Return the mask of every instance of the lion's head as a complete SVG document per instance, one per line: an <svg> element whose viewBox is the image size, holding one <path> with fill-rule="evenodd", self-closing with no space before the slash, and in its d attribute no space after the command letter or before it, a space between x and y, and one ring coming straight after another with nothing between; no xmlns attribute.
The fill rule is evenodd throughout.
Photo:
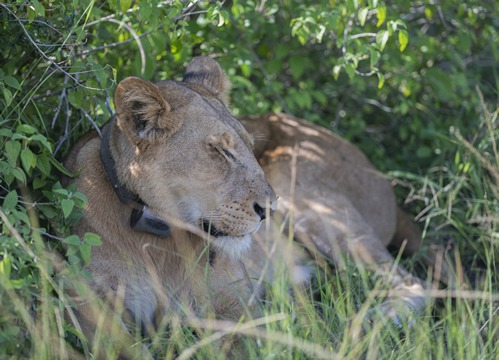
<svg viewBox="0 0 499 360"><path fill-rule="evenodd" d="M253 139L228 110L225 92L229 85L224 73L215 61L207 57L198 57L191 62L182 82L162 81L154 84L136 77L126 78L118 84L115 95L116 116L110 139L110 148L116 164L116 172L120 182L139 197L159 217L179 219L203 230L211 235L213 245L236 259L251 243L250 234L258 229L268 210L276 209L276 197L253 153Z"/></svg>

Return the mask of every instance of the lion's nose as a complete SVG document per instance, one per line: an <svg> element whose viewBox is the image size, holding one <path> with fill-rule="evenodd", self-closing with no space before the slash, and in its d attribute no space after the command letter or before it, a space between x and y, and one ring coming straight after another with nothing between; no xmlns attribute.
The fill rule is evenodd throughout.
<svg viewBox="0 0 499 360"><path fill-rule="evenodd" d="M259 216L261 220L264 220L266 217L266 208L262 207L257 203L255 202L253 207L255 212Z"/></svg>

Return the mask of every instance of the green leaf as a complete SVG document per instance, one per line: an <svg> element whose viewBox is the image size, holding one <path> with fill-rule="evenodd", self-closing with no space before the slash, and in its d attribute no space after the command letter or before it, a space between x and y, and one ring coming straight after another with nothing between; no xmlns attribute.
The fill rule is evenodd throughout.
<svg viewBox="0 0 499 360"><path fill-rule="evenodd" d="M352 79L355 75L355 68L353 64L349 63L345 65L345 69L350 79Z"/></svg>
<svg viewBox="0 0 499 360"><path fill-rule="evenodd" d="M7 128L0 128L0 136L8 137L8 138L12 137L12 130L11 130Z"/></svg>
<svg viewBox="0 0 499 360"><path fill-rule="evenodd" d="M28 138L27 136L21 133L17 132L13 134L11 139L14 140L27 140Z"/></svg>
<svg viewBox="0 0 499 360"><path fill-rule="evenodd" d="M79 246L81 242L78 236L74 235L71 235L69 236L63 240L63 243L70 245L72 245Z"/></svg>
<svg viewBox="0 0 499 360"><path fill-rule="evenodd" d="M297 79L301 77L305 71L306 69L306 58L299 56L294 56L289 59L289 67L294 78Z"/></svg>
<svg viewBox="0 0 499 360"><path fill-rule="evenodd" d="M218 15L218 22L217 27L220 27L224 25L225 24L225 20L223 14L220 12Z"/></svg>
<svg viewBox="0 0 499 360"><path fill-rule="evenodd" d="M33 6L28 6L27 11L27 17L29 21L30 21L34 20L36 16L36 12Z"/></svg>
<svg viewBox="0 0 499 360"><path fill-rule="evenodd" d="M18 126L16 130L17 132L21 132L27 134L27 135L31 135L36 133L36 129L32 126L28 124L22 124Z"/></svg>
<svg viewBox="0 0 499 360"><path fill-rule="evenodd" d="M141 1L139 10L141 18L144 20L149 20L149 22L153 14L153 6L150 2L146 1Z"/></svg>
<svg viewBox="0 0 499 360"><path fill-rule="evenodd" d="M251 76L252 67L250 66L252 65L247 62L245 62L239 67L241 67L241 71L243 75L244 76L248 78Z"/></svg>
<svg viewBox="0 0 499 360"><path fill-rule="evenodd" d="M71 104L72 105L77 108L79 108L82 106L83 102L83 95L84 97L83 91L76 89L78 90L71 91L68 96L68 99Z"/></svg>
<svg viewBox="0 0 499 360"><path fill-rule="evenodd" d="M36 166L36 158L30 149L23 149L21 152L21 161L23 166L26 171L27 172L28 172L33 168Z"/></svg>
<svg viewBox="0 0 499 360"><path fill-rule="evenodd" d="M85 195L79 192L75 192L73 195L73 199L76 199L80 201L76 203L81 203L83 204L88 202L88 200L85 196Z"/></svg>
<svg viewBox="0 0 499 360"><path fill-rule="evenodd" d="M70 199L64 199L61 201L61 205L63 212L64 217L67 218L69 217L74 207L74 201Z"/></svg>
<svg viewBox="0 0 499 360"><path fill-rule="evenodd" d="M384 86L385 80L384 74L383 74L379 72L377 73L378 79L378 89L380 89Z"/></svg>
<svg viewBox="0 0 499 360"><path fill-rule="evenodd" d="M45 16L45 9L43 5L37 0L31 0L32 5L37 15L43 17Z"/></svg>
<svg viewBox="0 0 499 360"><path fill-rule="evenodd" d="M381 56L379 51L374 48L376 47L371 47L370 50L370 64L371 68L374 68L376 65L380 57Z"/></svg>
<svg viewBox="0 0 499 360"><path fill-rule="evenodd" d="M19 142L10 140L8 141L7 141L5 145L5 149L7 157L7 159L12 166L16 166L17 159L21 150L21 145Z"/></svg>
<svg viewBox="0 0 499 360"><path fill-rule="evenodd" d="M378 32L376 38L376 42L378 45L380 49L380 51L383 51L389 38L389 32L386 30L382 30Z"/></svg>
<svg viewBox="0 0 499 360"><path fill-rule="evenodd" d="M369 9L369 7L364 7L360 9L358 13L358 19L361 26L365 26L364 25L366 21Z"/></svg>
<svg viewBox="0 0 499 360"><path fill-rule="evenodd" d="M50 163L54 166L62 173L67 176L71 178L75 178L78 174L79 172L74 173L74 174L65 169L63 165L61 163L51 156L49 158Z"/></svg>
<svg viewBox="0 0 499 360"><path fill-rule="evenodd" d="M10 210L14 208L17 205L18 201L18 195L16 191L15 190L11 190L5 197L2 206L4 210Z"/></svg>
<svg viewBox="0 0 499 360"><path fill-rule="evenodd" d="M400 52L403 52L407 46L409 39L408 32L405 30L400 30L398 33L398 38L400 45Z"/></svg>
<svg viewBox="0 0 499 360"><path fill-rule="evenodd" d="M100 246L102 243L100 236L94 233L86 233L84 236L84 242L92 246Z"/></svg>
<svg viewBox="0 0 499 360"><path fill-rule="evenodd" d="M91 248L90 244L84 243L80 245L80 251L82 258L86 264L88 264L90 263L91 255Z"/></svg>
<svg viewBox="0 0 499 360"><path fill-rule="evenodd" d="M6 106L8 106L12 103L13 97L12 93L9 89L5 88L3 90L4 97L6 102Z"/></svg>
<svg viewBox="0 0 499 360"><path fill-rule="evenodd" d="M4 280L8 280L10 279L11 269L11 263L10 258L9 256L5 256L0 262L0 278L2 278Z"/></svg>
<svg viewBox="0 0 499 360"><path fill-rule="evenodd" d="M376 15L378 20L376 26L379 27L385 22L386 18L386 8L385 6L381 6L377 8L377 13Z"/></svg>
<svg viewBox="0 0 499 360"><path fill-rule="evenodd" d="M46 181L39 177L36 177L33 181L33 189L39 189L45 186L46 185Z"/></svg>
<svg viewBox="0 0 499 360"><path fill-rule="evenodd" d="M33 141L37 141L41 143L51 154L52 152L52 144L48 141L46 137L40 134L36 134L29 138Z"/></svg>
<svg viewBox="0 0 499 360"><path fill-rule="evenodd" d="M433 12L431 8L427 6L424 11L425 17L430 20L433 18Z"/></svg>
<svg viewBox="0 0 499 360"><path fill-rule="evenodd" d="M48 155L42 154L37 157L36 165L43 175L49 176L50 175L51 167L50 160L49 162L50 155Z"/></svg>
<svg viewBox="0 0 499 360"><path fill-rule="evenodd" d="M7 185L10 185L14 179L14 177L11 165L4 161L0 161L0 173L1 175L2 173L3 179Z"/></svg>
<svg viewBox="0 0 499 360"><path fill-rule="evenodd" d="M26 184L26 176L24 172L21 169L17 168L13 168L11 172L14 177L18 180L24 184Z"/></svg>
<svg viewBox="0 0 499 360"><path fill-rule="evenodd" d="M68 196L68 190L61 188L55 188L55 186L52 190L53 193L60 194L58 195Z"/></svg>
<svg viewBox="0 0 499 360"><path fill-rule="evenodd" d="M132 0L120 0L120 7L121 11L125 13L131 6L132 2Z"/></svg>
<svg viewBox="0 0 499 360"><path fill-rule="evenodd" d="M11 76L6 76L3 80L5 84L17 90L20 90L21 88L21 86L17 79Z"/></svg>
<svg viewBox="0 0 499 360"><path fill-rule="evenodd" d="M18 211L16 208L12 209L12 214L23 222L28 225L31 225L30 220L26 213L24 208L22 208L22 211ZM26 228L25 230L27 230Z"/></svg>
<svg viewBox="0 0 499 360"><path fill-rule="evenodd" d="M175 38L177 39L173 39L170 44L170 50L172 54L176 54L182 51L183 45L182 41L179 40L181 39Z"/></svg>
<svg viewBox="0 0 499 360"><path fill-rule="evenodd" d="M339 65L335 65L333 68L333 76L335 80L337 80L339 76L341 70L341 66Z"/></svg>

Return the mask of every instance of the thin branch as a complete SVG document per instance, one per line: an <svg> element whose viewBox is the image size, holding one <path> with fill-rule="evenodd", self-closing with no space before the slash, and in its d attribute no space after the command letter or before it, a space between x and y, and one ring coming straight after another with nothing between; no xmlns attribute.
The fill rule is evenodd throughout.
<svg viewBox="0 0 499 360"><path fill-rule="evenodd" d="M135 31L132 27L121 20L111 19L107 19L106 21L118 24L118 25L122 26L128 30L133 37L136 42L139 49L140 54L141 58L141 75L143 76L145 73L146 61L146 57L144 49L141 41L138 34Z"/></svg>
<svg viewBox="0 0 499 360"><path fill-rule="evenodd" d="M349 96L358 101L361 101L368 104L373 105L388 113L389 113L393 112L392 108L389 107L383 104L376 100L368 98L359 97L353 94L349 94L351 95Z"/></svg>
<svg viewBox="0 0 499 360"><path fill-rule="evenodd" d="M375 37L378 35L375 33L358 33L360 34L356 34L349 37L350 40L353 40L358 38L369 37Z"/></svg>
<svg viewBox="0 0 499 360"><path fill-rule="evenodd" d="M64 142L68 140L69 136L81 123L83 119L80 119L71 130L66 133L57 143L57 145L52 154L54 157L60 149Z"/></svg>
<svg viewBox="0 0 499 360"><path fill-rule="evenodd" d="M91 124L92 124L94 128L97 132L100 138L101 137L102 137L101 131L97 124L95 122L91 117L85 110L81 109L80 109L83 113L87 119L88 120L89 120Z"/></svg>
<svg viewBox="0 0 499 360"><path fill-rule="evenodd" d="M157 28L153 30L146 31L146 32L141 34L136 37L119 42L112 43L107 45L105 45L90 49L87 49L77 53L76 55L79 56L83 56L94 53L99 51L116 47L127 44L131 42L139 40L144 37L164 27L164 25L162 25Z"/></svg>
<svg viewBox="0 0 499 360"><path fill-rule="evenodd" d="M65 86L68 82L68 78L69 77L65 76L63 84L63 88L61 94L58 105L55 112L52 122L51 126L53 130L57 119L64 99L66 98L67 94L67 89Z"/></svg>
<svg viewBox="0 0 499 360"><path fill-rule="evenodd" d="M369 72L365 73L355 69L355 74L356 74L363 77L369 77L375 74L377 72L373 70Z"/></svg>
<svg viewBox="0 0 499 360"><path fill-rule="evenodd" d="M351 26L352 28L354 17L355 19L355 14L352 14L346 24L343 34L343 36L342 53L344 58L346 56L347 46L348 33L349 33Z"/></svg>
<svg viewBox="0 0 499 360"><path fill-rule="evenodd" d="M448 26L443 13L442 8L438 0L435 0L437 11L444 27L445 29L449 29L449 26Z"/></svg>

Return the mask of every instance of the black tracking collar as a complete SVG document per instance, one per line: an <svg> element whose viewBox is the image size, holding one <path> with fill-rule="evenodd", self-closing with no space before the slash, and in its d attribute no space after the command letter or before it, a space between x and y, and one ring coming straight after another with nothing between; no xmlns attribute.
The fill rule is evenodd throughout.
<svg viewBox="0 0 499 360"><path fill-rule="evenodd" d="M101 147L101 160L108 179L121 202L125 204L132 204L133 208L130 219L130 227L134 230L149 233L162 238L171 236L171 230L168 224L163 220L157 217L151 213L147 205L142 201L138 195L132 192L120 183L116 171L116 164L111 152L109 141L111 128L115 119L111 119L105 128L102 134Z"/></svg>

